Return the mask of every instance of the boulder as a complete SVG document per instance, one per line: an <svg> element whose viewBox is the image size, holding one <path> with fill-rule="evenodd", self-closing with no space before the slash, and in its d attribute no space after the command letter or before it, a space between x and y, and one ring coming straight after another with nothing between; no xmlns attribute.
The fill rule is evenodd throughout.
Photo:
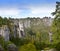
<svg viewBox="0 0 60 51"><path fill-rule="evenodd" d="M16 45L12 44L9 44L7 48L8 51L18 51Z"/></svg>
<svg viewBox="0 0 60 51"><path fill-rule="evenodd" d="M4 51L4 50L0 44L0 51Z"/></svg>

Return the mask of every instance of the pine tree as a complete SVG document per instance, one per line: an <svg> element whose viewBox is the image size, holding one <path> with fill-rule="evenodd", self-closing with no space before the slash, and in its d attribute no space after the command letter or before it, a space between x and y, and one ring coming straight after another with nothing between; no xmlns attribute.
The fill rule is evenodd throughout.
<svg viewBox="0 0 60 51"><path fill-rule="evenodd" d="M51 13L55 16L52 27L53 35L53 42L55 43L59 43L60 41L60 2L56 2L56 8L55 12Z"/></svg>

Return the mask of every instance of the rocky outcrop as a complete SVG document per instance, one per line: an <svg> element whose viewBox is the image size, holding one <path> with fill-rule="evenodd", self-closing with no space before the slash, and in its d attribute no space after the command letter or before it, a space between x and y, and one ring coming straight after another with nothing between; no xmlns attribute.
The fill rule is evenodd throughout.
<svg viewBox="0 0 60 51"><path fill-rule="evenodd" d="M4 50L0 44L0 51L4 51Z"/></svg>
<svg viewBox="0 0 60 51"><path fill-rule="evenodd" d="M8 51L18 51L17 47L15 47L17 46L13 44L9 44L7 48Z"/></svg>
<svg viewBox="0 0 60 51"><path fill-rule="evenodd" d="M9 40L9 36L10 32L8 26L6 25L2 25L4 26L0 27L0 35L4 37L2 38L6 39L4 40L7 41Z"/></svg>

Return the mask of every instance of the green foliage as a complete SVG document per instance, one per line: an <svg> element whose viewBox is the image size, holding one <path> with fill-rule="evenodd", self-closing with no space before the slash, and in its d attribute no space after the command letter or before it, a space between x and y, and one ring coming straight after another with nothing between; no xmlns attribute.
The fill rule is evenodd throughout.
<svg viewBox="0 0 60 51"><path fill-rule="evenodd" d="M2 20L3 22L1 15L0 17L0 28L2 25Z"/></svg>
<svg viewBox="0 0 60 51"><path fill-rule="evenodd" d="M9 20L5 17L6 18L2 18L0 15L0 26L4 25L8 25L9 24Z"/></svg>
<svg viewBox="0 0 60 51"><path fill-rule="evenodd" d="M10 19L7 19L7 18L2 18L2 17L0 17L0 23L2 27L2 25L8 25L10 31L10 36L12 36L10 37L10 41L9 42L5 42L3 40L1 41L2 42L2 45L4 43L4 48L7 49L8 44L10 44L12 41L18 47L20 47L19 51L36 51L37 50L37 51L40 51L41 49L43 49L49 46L47 45L49 40L48 30L49 31L50 27L46 27L46 26L44 26L44 24L42 22L43 22L42 20L36 19L35 18L27 18L31 20L31 27L26 29L25 31L26 31L26 37L25 38L18 38L18 37L15 37L13 36L14 32L13 32L13 29L14 29L14 23ZM3 41L3 42L2 41ZM34 43L34 44L33 44Z"/></svg>
<svg viewBox="0 0 60 51"><path fill-rule="evenodd" d="M4 44L4 49L7 50L7 46L10 44L14 44L10 41L5 41Z"/></svg>
<svg viewBox="0 0 60 51"><path fill-rule="evenodd" d="M58 43L57 45L56 43L55 49L59 51L60 51L60 43Z"/></svg>
<svg viewBox="0 0 60 51"><path fill-rule="evenodd" d="M19 50L20 51L36 51L36 50L35 46L31 43L27 43L29 44L26 44L22 46L21 47Z"/></svg>
<svg viewBox="0 0 60 51"><path fill-rule="evenodd" d="M52 27L53 37L52 36L53 40L54 41L52 42L56 44L60 42L60 11L59 13L60 10L58 9L60 5L59 6L60 2L56 2L56 5L57 3L55 14L56 12L55 16Z"/></svg>
<svg viewBox="0 0 60 51"><path fill-rule="evenodd" d="M25 31L26 31L26 35L27 39L31 39L32 41L36 41L35 40L47 43L49 43L49 34L48 33L50 29L50 27L44 25L44 23L41 19L40 21L40 17L39 19L37 18L33 18L29 19L31 21L30 25L31 27L30 28L26 28Z"/></svg>
<svg viewBox="0 0 60 51"><path fill-rule="evenodd" d="M20 46L28 43L29 42L31 42L27 39L16 37L11 37L10 41L14 43L16 46Z"/></svg>
<svg viewBox="0 0 60 51"><path fill-rule="evenodd" d="M5 41L1 35L0 37L0 45L5 49L3 50L7 50L7 48L8 44L12 44L13 43L9 41Z"/></svg>
<svg viewBox="0 0 60 51"><path fill-rule="evenodd" d="M0 36L0 46L1 44L3 48L4 46L4 42L5 42L2 36Z"/></svg>
<svg viewBox="0 0 60 51"><path fill-rule="evenodd" d="M45 42L39 42L35 41L34 44L37 50L44 50L44 48L49 47L49 44L45 44Z"/></svg>
<svg viewBox="0 0 60 51"><path fill-rule="evenodd" d="M3 18L0 16L0 27L4 26L2 25L7 25L10 31L10 34L13 34L13 28L12 27L14 26L12 21L6 18L7 17Z"/></svg>

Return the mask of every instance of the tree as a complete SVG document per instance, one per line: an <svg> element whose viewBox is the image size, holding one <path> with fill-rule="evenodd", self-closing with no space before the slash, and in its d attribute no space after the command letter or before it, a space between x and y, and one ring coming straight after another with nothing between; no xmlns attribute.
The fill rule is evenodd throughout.
<svg viewBox="0 0 60 51"><path fill-rule="evenodd" d="M55 16L52 27L53 37L53 42L55 43L59 43L60 41L60 2L56 2L56 8L55 12L51 13Z"/></svg>
<svg viewBox="0 0 60 51"><path fill-rule="evenodd" d="M3 20L1 16L0 17L0 28L2 26L2 22Z"/></svg>
<svg viewBox="0 0 60 51"><path fill-rule="evenodd" d="M3 37L0 35L0 44L3 48L4 46L4 42L5 42Z"/></svg>

